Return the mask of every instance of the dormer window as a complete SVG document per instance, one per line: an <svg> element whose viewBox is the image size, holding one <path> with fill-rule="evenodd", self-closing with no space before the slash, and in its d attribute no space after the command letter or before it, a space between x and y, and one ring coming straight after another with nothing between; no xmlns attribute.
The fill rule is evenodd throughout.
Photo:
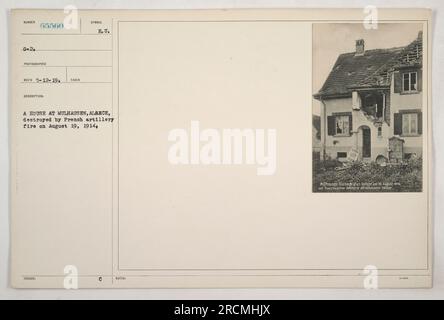
<svg viewBox="0 0 444 320"><path fill-rule="evenodd" d="M406 92L416 92L417 90L417 72L406 72L408 73L403 73L403 91Z"/></svg>

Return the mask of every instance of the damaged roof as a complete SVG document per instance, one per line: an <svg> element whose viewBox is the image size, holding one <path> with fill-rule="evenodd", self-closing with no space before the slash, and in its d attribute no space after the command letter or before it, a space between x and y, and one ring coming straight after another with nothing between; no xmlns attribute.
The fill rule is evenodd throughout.
<svg viewBox="0 0 444 320"><path fill-rule="evenodd" d="M385 87L390 85L391 79L391 72L399 68L418 66L422 66L422 32L420 32L417 38L411 43L404 47L385 49L366 50L363 54L357 54L354 52L341 54L338 58L322 88L313 96L317 99L324 98L344 97L351 96L352 89L371 87Z"/></svg>

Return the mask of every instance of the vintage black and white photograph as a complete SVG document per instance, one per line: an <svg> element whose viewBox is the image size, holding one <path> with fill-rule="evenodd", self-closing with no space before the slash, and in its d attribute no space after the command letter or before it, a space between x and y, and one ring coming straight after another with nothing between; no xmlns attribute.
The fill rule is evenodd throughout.
<svg viewBox="0 0 444 320"><path fill-rule="evenodd" d="M422 24L414 23L379 23L376 28L371 28L362 23L327 23L313 25L313 113L312 120L313 192L422 192L423 134L423 111L427 109L423 104L423 70L427 70L423 65L423 37Z"/></svg>

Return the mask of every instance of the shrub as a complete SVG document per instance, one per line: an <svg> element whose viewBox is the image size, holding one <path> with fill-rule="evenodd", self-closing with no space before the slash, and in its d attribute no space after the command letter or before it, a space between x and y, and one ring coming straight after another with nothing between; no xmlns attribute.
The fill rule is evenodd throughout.
<svg viewBox="0 0 444 320"><path fill-rule="evenodd" d="M331 184L335 183L339 186L355 186L357 189L347 189L346 192L418 192L422 190L422 158L417 158L406 161L400 164L389 164L386 166L381 166L375 163L366 163L358 161L351 163L344 167L338 160L315 161L313 168L313 191L318 192L335 192L335 189L323 190L319 189L322 183L327 183ZM338 188L337 192L344 192L344 188ZM369 188L369 184L374 188Z"/></svg>

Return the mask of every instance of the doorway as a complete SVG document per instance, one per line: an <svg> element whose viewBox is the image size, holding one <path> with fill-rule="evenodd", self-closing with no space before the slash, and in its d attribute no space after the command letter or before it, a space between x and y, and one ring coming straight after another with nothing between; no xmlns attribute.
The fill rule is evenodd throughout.
<svg viewBox="0 0 444 320"><path fill-rule="evenodd" d="M370 158L371 156L371 133L370 128L366 127L362 127L362 157L365 158Z"/></svg>

